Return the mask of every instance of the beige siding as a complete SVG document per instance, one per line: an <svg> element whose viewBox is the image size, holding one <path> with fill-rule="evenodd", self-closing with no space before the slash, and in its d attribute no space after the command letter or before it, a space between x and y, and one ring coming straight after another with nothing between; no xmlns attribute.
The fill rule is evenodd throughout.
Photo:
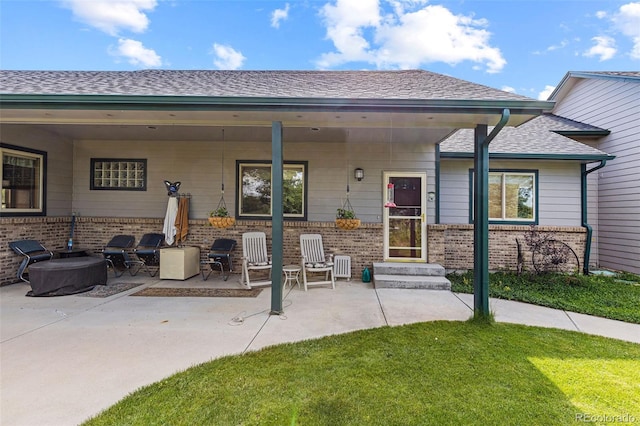
<svg viewBox="0 0 640 426"><path fill-rule="evenodd" d="M539 162L498 161L493 159L490 163L490 169L509 169L538 170L538 212L540 225L561 226L581 226L581 202L580 167L578 163L553 161ZM442 160L441 165L441 199L440 222L444 224L456 224L469 223L469 170L473 168L473 162L469 160Z"/></svg>
<svg viewBox="0 0 640 426"><path fill-rule="evenodd" d="M571 91L556 107L553 113L610 130L611 134L600 141L598 148L617 157L608 163L605 168L597 171L599 192L598 199L599 210L598 225L599 260L600 266L640 273L640 84L611 79L584 79L578 81Z"/></svg>
<svg viewBox="0 0 640 426"><path fill-rule="evenodd" d="M72 142L63 138L56 134L45 132L33 126L25 126L3 125L1 131L1 138L2 142L13 145L28 148L36 149L47 153L47 194L46 207L48 216L69 216L72 211L72 194L71 190L73 177L72 171L73 157L73 147Z"/></svg>
<svg viewBox="0 0 640 426"><path fill-rule="evenodd" d="M95 141L76 141L74 156L74 209L87 216L143 217L164 218L167 201L164 180L182 182L181 192L192 194L190 209L190 219L204 218L217 206L221 193L221 180L222 144L209 142ZM387 170L404 171L428 171L428 190L435 190L435 146L431 143L396 143L391 151L388 143L369 143L361 141L354 143L313 143L285 141L283 148L285 161L308 161L309 172L308 189L308 221L325 221L334 219L337 208L342 207L346 193L347 179L350 184L350 201L362 222L382 222L382 173ZM137 158L148 159L147 191L118 191L90 190L90 158ZM229 142L224 145L224 166L225 200L231 212L235 214L236 160L271 160L271 145L252 142ZM359 183L353 179L353 169L357 167L365 169L365 179ZM435 203L430 203L427 214L430 223L434 223Z"/></svg>

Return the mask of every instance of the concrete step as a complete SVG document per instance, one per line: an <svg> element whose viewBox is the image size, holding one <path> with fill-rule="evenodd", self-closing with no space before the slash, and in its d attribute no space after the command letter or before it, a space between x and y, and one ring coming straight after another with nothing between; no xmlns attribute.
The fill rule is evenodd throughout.
<svg viewBox="0 0 640 426"><path fill-rule="evenodd" d="M375 273L373 279L375 289L376 288L391 288L414 289L447 290L451 290L451 283L446 277L440 276L426 276L404 275L392 275Z"/></svg>
<svg viewBox="0 0 640 426"><path fill-rule="evenodd" d="M421 276L436 276L443 277L446 275L444 267L438 264L411 263L391 262L380 262L373 264L373 268L374 276L378 274L389 275Z"/></svg>

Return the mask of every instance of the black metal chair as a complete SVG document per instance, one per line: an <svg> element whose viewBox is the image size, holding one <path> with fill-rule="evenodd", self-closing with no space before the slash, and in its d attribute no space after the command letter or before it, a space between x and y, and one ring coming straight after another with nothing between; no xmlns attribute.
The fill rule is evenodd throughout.
<svg viewBox="0 0 640 426"><path fill-rule="evenodd" d="M107 263L108 267L112 268L116 277L120 277L130 266L131 262L131 258L126 250L133 247L135 240L134 236L128 235L117 235L110 240L103 250L102 253ZM117 273L119 269L121 273Z"/></svg>
<svg viewBox="0 0 640 426"><path fill-rule="evenodd" d="M134 253L138 259L129 261L129 271L132 276L134 276L138 273L140 269L144 268L147 273L152 277L156 275L159 269L160 261L160 248L162 245L165 238L165 235L161 233L148 233L143 235L140 241L134 250ZM156 268L150 271L149 267Z"/></svg>
<svg viewBox="0 0 640 426"><path fill-rule="evenodd" d="M44 247L41 243L35 240L19 240L17 241L9 242L9 247L16 253L25 257L19 266L17 274L17 278L25 282L29 283L29 280L25 277L25 273L29 265L35 263L49 260L53 258L53 252Z"/></svg>
<svg viewBox="0 0 640 426"><path fill-rule="evenodd" d="M231 254L237 244L236 240L232 239L216 239L211 247L206 260L201 261L201 268L202 278L206 281L212 272L215 266L218 266L224 281L228 280L229 273L233 271L233 266ZM209 265L209 271L205 276L205 271L206 265ZM227 265L227 273L225 276L224 265Z"/></svg>

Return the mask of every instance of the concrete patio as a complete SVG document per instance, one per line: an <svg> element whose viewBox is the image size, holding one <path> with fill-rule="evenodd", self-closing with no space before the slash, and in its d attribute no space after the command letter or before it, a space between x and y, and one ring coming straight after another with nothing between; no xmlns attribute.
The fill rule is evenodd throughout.
<svg viewBox="0 0 640 426"><path fill-rule="evenodd" d="M21 284L0 287L0 364L1 368L0 423L5 426L30 425L75 425L106 408L138 388L200 363L229 354L238 354L285 342L291 342L362 329L434 320L466 320L472 315L473 295L437 290L377 289L358 281L338 281L335 289L315 287L306 292L295 287L284 291L284 315L269 316L271 291L267 287L256 298L202 297L133 297L129 295L147 287L194 287L241 288L234 275L225 283L215 273L206 282L199 275L185 281L162 280L144 275L115 277L110 273L109 284L132 281L142 283L139 287L105 298L96 298L79 295L38 298L24 297L30 286ZM491 299L490 304L497 321L573 330L640 343L640 325L631 324L514 302Z"/></svg>

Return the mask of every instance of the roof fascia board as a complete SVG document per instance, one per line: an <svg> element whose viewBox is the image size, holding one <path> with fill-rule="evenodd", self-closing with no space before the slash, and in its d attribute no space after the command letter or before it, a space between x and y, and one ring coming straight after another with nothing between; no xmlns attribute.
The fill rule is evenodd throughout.
<svg viewBox="0 0 640 426"><path fill-rule="evenodd" d="M592 161L611 160L615 158L615 156L609 155L598 155L564 154L555 154L513 153L489 153L489 157L492 159L527 160L567 160ZM473 158L473 153L465 152L445 152L441 151L440 154L441 158L457 158L462 159Z"/></svg>
<svg viewBox="0 0 640 426"><path fill-rule="evenodd" d="M556 100L556 99L570 79L573 78L592 78L628 81L633 82L639 82L640 78L635 77L631 76L626 76L606 74L602 74L590 72L579 72L571 71L567 72L563 78L553 91L548 98L549 101Z"/></svg>
<svg viewBox="0 0 640 426"><path fill-rule="evenodd" d="M595 137L608 136L612 132L602 129L604 130L555 130L554 132L563 136L568 136L566 137L574 136L591 137Z"/></svg>
<svg viewBox="0 0 640 426"><path fill-rule="evenodd" d="M504 108L509 108L514 114L538 114L552 110L553 102L542 101L500 100L423 100L401 99L347 99L325 98L256 98L177 96L65 95L27 95L1 94L0 99L0 109L45 109L49 108L70 109L92 109L109 110L113 109L144 110L152 109L163 110L268 110L291 111L308 110L398 112L462 113L466 112L479 113L502 113Z"/></svg>

